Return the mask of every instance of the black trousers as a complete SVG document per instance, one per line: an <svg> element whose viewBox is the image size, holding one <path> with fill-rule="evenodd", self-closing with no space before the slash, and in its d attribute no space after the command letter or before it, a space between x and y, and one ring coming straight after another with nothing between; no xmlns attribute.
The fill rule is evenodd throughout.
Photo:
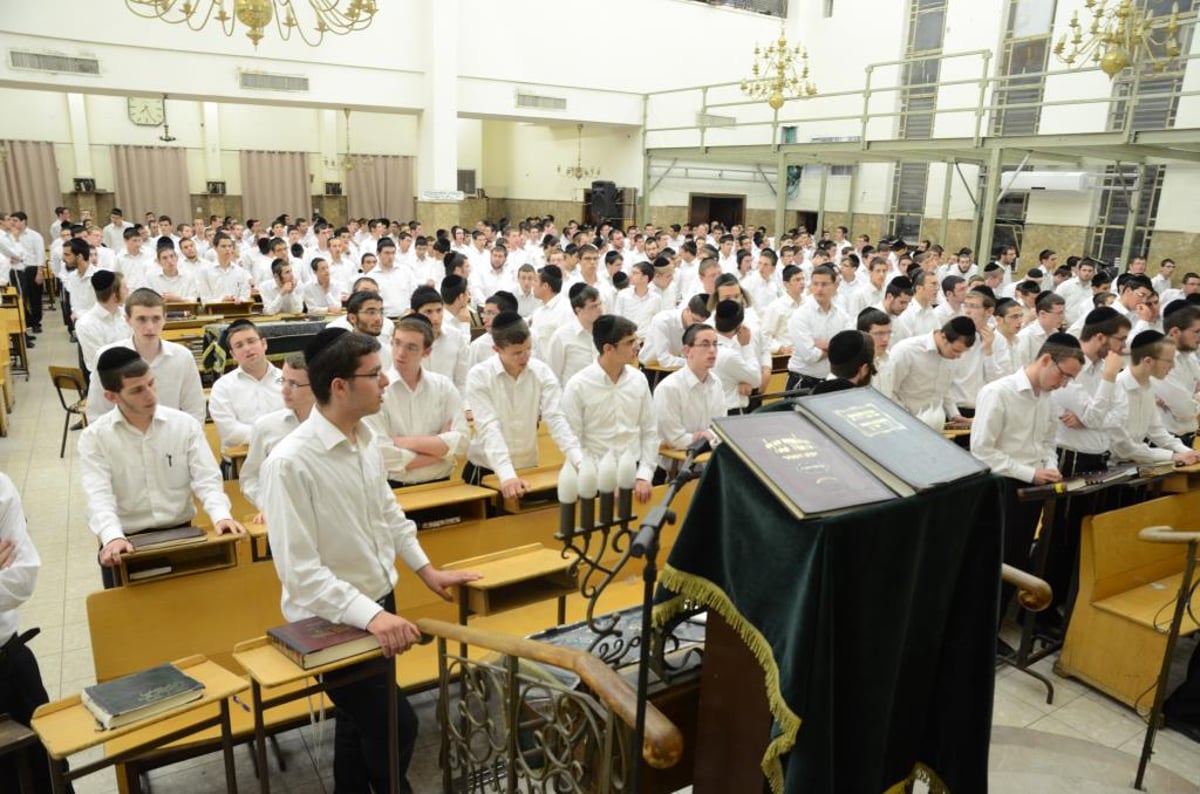
<svg viewBox="0 0 1200 794"><path fill-rule="evenodd" d="M1079 496L1069 496L1057 500L1053 532L1048 541L1046 566L1043 577L1053 589L1053 607L1063 607L1069 617L1077 585L1078 558L1082 522L1088 516L1102 511L1101 492ZM1064 448L1057 448L1058 469L1065 478L1105 470L1107 466L1108 455L1077 452Z"/></svg>
<svg viewBox="0 0 1200 794"><path fill-rule="evenodd" d="M0 713L7 713L18 723L29 726L33 713L39 706L48 702L49 698L42 682L38 665L33 653L23 644L16 641L15 637L7 642L0 654L3 658L0 662ZM40 794L48 794L52 791L48 764L45 752L40 743L17 753L0 756L0 792L20 792L18 763L22 754L31 774L34 790Z"/></svg>
<svg viewBox="0 0 1200 794"><path fill-rule="evenodd" d="M335 791L340 794L385 794L389 791L387 697L389 683L377 674L342 685L339 680L363 673L363 669L378 668L378 661L373 660L326 674L327 694L336 707L334 774ZM418 717L402 691L397 694L398 708L399 768L395 771L400 777L399 790L407 794L413 791L405 776L414 752L418 731ZM379 602L387 612L395 612L394 596L390 593Z"/></svg>
<svg viewBox="0 0 1200 794"><path fill-rule="evenodd" d="M1187 675L1184 681L1168 698L1164 704L1164 712L1171 721L1183 722L1195 725L1200 725L1200 645L1197 645L1190 658L1188 665Z"/></svg>
<svg viewBox="0 0 1200 794"><path fill-rule="evenodd" d="M39 284L36 279L41 272L40 266L26 266L21 274L21 285L26 314L27 327L33 328L41 326L43 313L42 307L43 293L43 284Z"/></svg>
<svg viewBox="0 0 1200 794"><path fill-rule="evenodd" d="M59 298L62 314L64 324L70 333L74 334L74 322L71 316L71 311L70 294L61 280L59 282Z"/></svg>
<svg viewBox="0 0 1200 794"><path fill-rule="evenodd" d="M1003 481L1004 500L1003 541L1003 562L1024 571L1032 572L1031 550L1043 503L1039 500L1027 501L1020 500L1017 495L1018 489L1029 487L1029 483L1006 477ZM1003 620L1008 608L1009 603L1016 591L1012 585L1005 583L1001 588L999 620Z"/></svg>
<svg viewBox="0 0 1200 794"><path fill-rule="evenodd" d="M492 470L482 466L478 466L472 462L468 461L464 466L462 474L463 479L466 484L475 485L479 485L484 477L494 473Z"/></svg>

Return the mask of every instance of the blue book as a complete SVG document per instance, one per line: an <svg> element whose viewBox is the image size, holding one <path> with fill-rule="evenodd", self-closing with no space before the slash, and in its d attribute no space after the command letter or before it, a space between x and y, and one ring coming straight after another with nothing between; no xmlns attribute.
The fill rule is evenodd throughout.
<svg viewBox="0 0 1200 794"><path fill-rule="evenodd" d="M105 730L117 728L167 711L202 697L204 688L201 683L183 673L172 664L164 664L140 672L84 688L81 694L81 700Z"/></svg>

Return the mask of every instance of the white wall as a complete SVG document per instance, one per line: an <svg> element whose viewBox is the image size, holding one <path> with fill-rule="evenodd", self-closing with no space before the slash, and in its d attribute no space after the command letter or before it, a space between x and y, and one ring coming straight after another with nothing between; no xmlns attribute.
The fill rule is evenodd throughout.
<svg viewBox="0 0 1200 794"><path fill-rule="evenodd" d="M582 200L583 190L591 186L592 177L581 180L559 173L558 168L574 166L577 161L578 141L576 125L547 125L524 122L488 121L482 124L483 177L480 185L491 195L522 199L539 199L569 201ZM582 164L585 168L600 167L600 175L594 178L614 181L620 187L639 187L641 182L641 137L639 132L626 128L585 125L582 134Z"/></svg>

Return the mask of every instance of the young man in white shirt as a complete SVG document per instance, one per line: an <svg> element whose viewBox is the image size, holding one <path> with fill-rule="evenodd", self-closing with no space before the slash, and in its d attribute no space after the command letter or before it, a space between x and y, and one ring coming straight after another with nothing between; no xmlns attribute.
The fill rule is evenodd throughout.
<svg viewBox="0 0 1200 794"><path fill-rule="evenodd" d="M301 314L304 308L300 289L297 284L291 263L288 259L278 258L271 261L271 280L260 283L259 289L264 314Z"/></svg>
<svg viewBox="0 0 1200 794"><path fill-rule="evenodd" d="M1151 383L1161 414L1164 427L1187 447L1193 448L1197 427L1197 415L1200 410L1196 396L1200 386L1200 361L1196 351L1200 343L1200 307L1178 300L1175 304L1167 307L1170 312L1163 321L1167 338L1175 341L1177 352L1175 366L1165 378L1152 378Z"/></svg>
<svg viewBox="0 0 1200 794"><path fill-rule="evenodd" d="M411 268L407 263L403 264L397 262L395 245L389 238L383 238L377 245L378 264L371 274L378 285L379 292L383 299L385 316L398 317L409 311L414 282Z"/></svg>
<svg viewBox="0 0 1200 794"><path fill-rule="evenodd" d="M505 312L494 318L492 332L497 355L473 367L468 374L464 400L472 412L475 432L468 449L468 463L462 476L469 483L477 483L485 474L494 471L499 478L503 496L516 499L528 491L528 483L520 478L518 470L536 466L538 459L537 428L539 418L546 423L552 437L569 462L578 468L582 460L579 442L562 413L560 405L561 389L548 365L531 357L532 341L528 326L518 315Z"/></svg>
<svg viewBox="0 0 1200 794"><path fill-rule="evenodd" d="M209 413L216 425L223 450L249 443L250 427L258 417L284 407L281 392L282 373L267 358L267 341L252 321L240 318L229 325L225 333L225 344L238 365L236 369L224 373L213 383L209 400Z"/></svg>
<svg viewBox="0 0 1200 794"><path fill-rule="evenodd" d="M123 308L127 295L122 274L104 270L93 271L89 284L81 288L92 290L95 296L95 305L77 316L75 325L82 368L86 376L93 371L101 348L126 337L128 333Z"/></svg>
<svg viewBox="0 0 1200 794"><path fill-rule="evenodd" d="M938 322L935 303L939 287L936 275L932 272L921 270L914 274L912 280L913 296L912 301L899 319L893 321L894 337L900 340L914 336L922 336L935 330L943 324Z"/></svg>
<svg viewBox="0 0 1200 794"><path fill-rule="evenodd" d="M573 319L555 331L549 342L545 359L561 385L565 386L571 377L594 362L596 358L593 329L594 322L603 314L603 308L598 291L580 281L569 288L568 294L574 315Z"/></svg>
<svg viewBox="0 0 1200 794"><path fill-rule="evenodd" d="M721 382L726 412L731 415L744 413L749 403L749 395L761 384L761 372L758 351L752 340L751 329L744 324L744 309L740 303L734 300L723 300L716 304L712 319L717 333L718 351L715 372Z"/></svg>
<svg viewBox="0 0 1200 794"><path fill-rule="evenodd" d="M1157 293L1161 295L1173 286L1173 277L1177 267L1176 262L1170 258L1166 258L1161 261L1158 274L1152 278L1152 287Z"/></svg>
<svg viewBox="0 0 1200 794"><path fill-rule="evenodd" d="M107 248L115 252L121 250L124 244L124 230L132 228L132 224L124 220L122 210L114 207L110 212L110 223L102 229L103 243Z"/></svg>
<svg viewBox="0 0 1200 794"><path fill-rule="evenodd" d="M380 411L364 420L377 436L389 484L393 487L448 479L454 472L457 456L466 452L469 433L460 392L449 378L424 366L434 343L433 324L423 315L415 313L397 321L391 341L392 367L387 376L389 380Z"/></svg>
<svg viewBox="0 0 1200 794"><path fill-rule="evenodd" d="M1112 417L1109 426L1114 460L1141 463L1159 463L1173 460L1178 464L1189 465L1200 461L1200 453L1188 447L1165 429L1151 384L1152 378L1165 379L1174 367L1177 353L1175 341L1159 332L1145 331L1131 338L1129 366L1117 376Z"/></svg>
<svg viewBox="0 0 1200 794"><path fill-rule="evenodd" d="M218 260L204 271L200 285L202 301L207 302L245 302L250 300L250 281L247 272L235 263L236 250L232 237L222 232L214 236L214 246Z"/></svg>
<svg viewBox="0 0 1200 794"><path fill-rule="evenodd" d="M976 341L975 324L969 317L956 317L936 331L905 339L894 344L889 355L889 363L892 379L890 396L903 405L908 411L934 429L940 431L947 422L958 427L970 426L971 420L960 415L950 389L955 370L955 363Z"/></svg>
<svg viewBox="0 0 1200 794"><path fill-rule="evenodd" d="M698 294L692 296L681 309L666 309L655 315L645 334L645 339L639 355L642 364L648 364L652 362L663 368L682 367L686 358L684 335L687 328L694 324L702 323L709 319L711 313L708 307L708 295Z"/></svg>
<svg viewBox="0 0 1200 794"><path fill-rule="evenodd" d="M144 246L142 237L137 227L125 229L123 250L116 254L115 269L124 275L127 288L132 290L148 285L148 277L154 268L155 257L154 252Z"/></svg>
<svg viewBox="0 0 1200 794"><path fill-rule="evenodd" d="M751 295L752 305L767 307L781 296L780 280L776 275L776 269L778 258L774 251L769 249L763 249L758 258L758 268L741 279L741 286Z"/></svg>
<svg viewBox="0 0 1200 794"><path fill-rule="evenodd" d="M161 339L165 320L165 307L163 297L149 288L141 288L130 293L125 303L124 318L127 324L125 336L99 349L99 356L112 347L121 346L134 350L148 364L156 380L157 404L187 413L202 424L206 419L206 408L202 385L192 352L182 345ZM86 411L87 421L92 422L113 409L112 403L105 400L88 400ZM98 373L93 371L90 376L89 393L101 394L102 388Z"/></svg>
<svg viewBox="0 0 1200 794"><path fill-rule="evenodd" d="M328 263L325 259L319 257L312 259L310 267L313 274L313 280L302 289L301 294L306 310L309 314L336 314L342 311L343 290L332 281Z"/></svg>
<svg viewBox="0 0 1200 794"><path fill-rule="evenodd" d="M421 358L420 363L425 369L439 374L448 379L461 393L466 384L466 378L469 368L468 337L455 328L446 325L446 315L443 297L437 290L427 287L417 287L412 296L412 313L421 315L431 323L433 331L429 354Z"/></svg>
<svg viewBox="0 0 1200 794"><path fill-rule="evenodd" d="M297 352L288 356L282 368L281 394L284 408L265 414L254 421L251 427L248 453L239 471L239 487L248 501L261 511L252 518L252 523L262 523L264 519L260 503L261 494L260 481L261 468L277 444L308 418L315 402L308 380L307 367L303 352Z"/></svg>
<svg viewBox="0 0 1200 794"><path fill-rule="evenodd" d="M501 291L487 298L480 315L485 332L474 339L469 343L467 353L467 370L479 363L494 355L494 344L491 332L493 320L502 312L518 312L518 303L516 299L510 292Z"/></svg>
<svg viewBox="0 0 1200 794"><path fill-rule="evenodd" d="M87 499L88 526L97 536L100 546L99 560L106 589L114 584L111 569L119 564L121 556L135 550L127 537L142 531L188 525L195 516L193 495L202 503L217 533L244 534L244 528L230 516L230 504L221 484L221 476L198 421L184 413L157 403L155 375L134 350L119 345L103 352L96 364L102 390L92 398L105 400L117 407L84 429L79 442L80 480Z"/></svg>
<svg viewBox="0 0 1200 794"><path fill-rule="evenodd" d="M643 337L654 316L662 307L661 299L652 288L651 283L655 276L654 266L647 262L640 262L633 265L630 275L631 288L619 291L612 313L625 317L635 323Z"/></svg>
<svg viewBox="0 0 1200 794"><path fill-rule="evenodd" d="M963 304L969 287L966 279L956 275L947 275L941 279L940 286L942 294L942 301L935 309L935 315L940 325L949 321L952 317L964 315Z"/></svg>
<svg viewBox="0 0 1200 794"><path fill-rule="evenodd" d="M714 442L715 436L710 429L712 420L726 415L725 400L722 385L718 376L713 372L718 356L718 344L717 331L712 327L696 321L684 330L682 341L685 365L659 382L652 395L658 436L662 443L674 449L684 450L701 438ZM656 471L655 482L666 481L666 459L660 459L660 473Z"/></svg>
<svg viewBox="0 0 1200 794"><path fill-rule="evenodd" d="M305 350L310 384L317 404L307 420L278 444L262 469L261 480L262 501L276 570L282 585L282 613L291 622L313 616L367 630L377 638L386 659L405 651L421 636L415 625L395 614L396 558L400 556L432 592L449 601L454 587L479 577L464 571L438 571L429 562L418 541L415 524L404 515L387 483L375 435L362 420L378 411L387 382L376 340L340 329L324 329ZM327 694L338 708L334 742L334 775L337 791L387 791L394 775L401 791L412 791L404 777L415 748L418 727L416 715L404 695L398 696L397 726L400 746L398 768L389 768L388 681L373 673L375 662L365 662L326 675Z"/></svg>
<svg viewBox="0 0 1200 794"><path fill-rule="evenodd" d="M572 312L568 298L562 291L563 285L562 270L556 265L548 264L539 271L536 292L538 298L543 304L533 312L529 322L532 338L534 354L543 359L547 352L550 339L556 330L571 319Z"/></svg>
<svg viewBox="0 0 1200 794"><path fill-rule="evenodd" d="M803 304L791 315L787 330L792 346L792 352L788 364L787 390L802 388L812 389L829 375L828 348L829 341L837 332L854 328L854 320L834 304L834 294L837 289L837 275L832 265L821 265L813 269L809 291L813 300Z"/></svg>
<svg viewBox="0 0 1200 794"><path fill-rule="evenodd" d="M1049 393L1066 385L1082 370L1083 357L1077 340L1066 333L1055 333L1048 338L1033 360L1012 374L986 385L979 393L970 444L972 454L992 468L993 473L1003 477L1004 518L1003 562L1023 570L1030 570L1030 551L1042 506L1041 501L1022 501L1017 491L1028 486L1061 482L1054 445L1056 407ZM999 617L1002 621L1014 589L1011 585L1002 585ZM998 652L1008 656L1014 651L999 639Z"/></svg>
<svg viewBox="0 0 1200 794"><path fill-rule="evenodd" d="M633 491L639 502L646 503L651 495L651 486L657 460L658 440L649 383L636 367L638 344L635 327L629 319L609 314L596 317L592 330L595 351L592 362L571 377L564 390L561 408L584 453L597 463L609 452L617 459L627 452L637 459L637 470Z"/></svg>
<svg viewBox="0 0 1200 794"><path fill-rule="evenodd" d="M178 268L178 257L173 245L164 245L157 250L158 271L150 273L146 280L146 286L161 295L164 300L182 302L198 300L200 293L198 285L190 276L181 272Z"/></svg>
<svg viewBox="0 0 1200 794"><path fill-rule="evenodd" d="M1014 368L1024 367L1036 358L1041 347L1049 336L1061 329L1065 318L1065 302L1061 295L1051 292L1042 292L1035 301L1036 317L1035 322L1028 324L1017 334L1016 343L1010 353Z"/></svg>

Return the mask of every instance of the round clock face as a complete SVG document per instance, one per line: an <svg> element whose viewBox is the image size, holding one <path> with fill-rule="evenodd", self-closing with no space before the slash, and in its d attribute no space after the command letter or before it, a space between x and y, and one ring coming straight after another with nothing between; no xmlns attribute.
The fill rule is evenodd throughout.
<svg viewBox="0 0 1200 794"><path fill-rule="evenodd" d="M162 124L164 119L164 102L161 98L128 97L128 117L134 124L142 126L157 126Z"/></svg>

